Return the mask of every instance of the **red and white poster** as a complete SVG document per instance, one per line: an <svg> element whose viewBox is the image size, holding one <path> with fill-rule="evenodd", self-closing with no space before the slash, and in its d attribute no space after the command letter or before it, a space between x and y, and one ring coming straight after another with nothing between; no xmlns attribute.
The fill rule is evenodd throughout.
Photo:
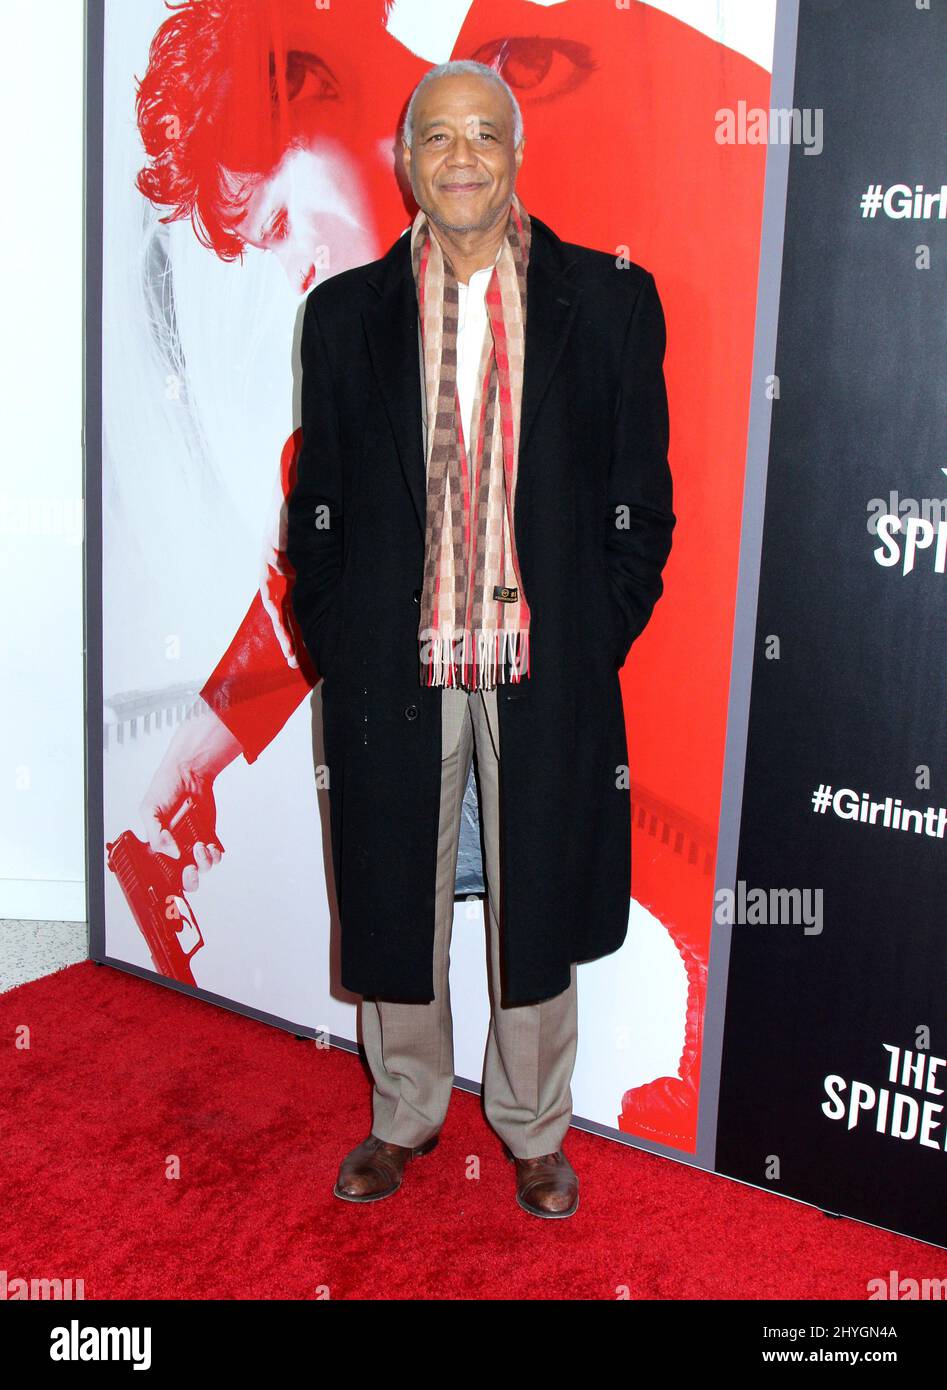
<svg viewBox="0 0 947 1390"><path fill-rule="evenodd" d="M306 293L316 282L384 254L416 212L399 159L399 124L412 89L431 65L458 56L493 64L517 93L527 142L517 193L562 238L631 258L654 273L669 327L666 363L677 526L662 599L622 673L633 799L632 892L628 938L618 953L579 968L579 1053L572 1087L575 1120L692 1155L695 1148L746 451L766 150L764 141L728 141L721 113L768 107L775 3L492 0L184 0L108 0L105 6L102 171L101 761L89 765L102 784L100 958L180 981L203 996L299 1031L321 1030L354 1044L356 1001L338 986L326 792L318 787L319 695L291 652L281 510L298 431L298 342ZM457 902L452 953L457 1077L479 1082L488 1016L481 903ZM157 824L221 843L224 855L189 889L174 862L148 844Z"/></svg>

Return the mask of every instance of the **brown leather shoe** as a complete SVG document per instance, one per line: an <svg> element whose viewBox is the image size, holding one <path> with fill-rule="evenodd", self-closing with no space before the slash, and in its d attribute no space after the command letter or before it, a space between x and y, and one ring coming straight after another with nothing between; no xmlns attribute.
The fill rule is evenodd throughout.
<svg viewBox="0 0 947 1390"><path fill-rule="evenodd" d="M561 1150L551 1154L525 1159L516 1158L504 1144L505 1157L515 1162L517 1181L517 1203L528 1213L545 1218L564 1218L573 1215L578 1205L578 1178L569 1161Z"/></svg>
<svg viewBox="0 0 947 1390"><path fill-rule="evenodd" d="M382 1141L371 1133L368 1138L349 1153L341 1164L333 1195L352 1202L371 1202L390 1196L400 1188L405 1166L410 1159L425 1155L435 1148L438 1142L437 1134L418 1147L403 1146Z"/></svg>

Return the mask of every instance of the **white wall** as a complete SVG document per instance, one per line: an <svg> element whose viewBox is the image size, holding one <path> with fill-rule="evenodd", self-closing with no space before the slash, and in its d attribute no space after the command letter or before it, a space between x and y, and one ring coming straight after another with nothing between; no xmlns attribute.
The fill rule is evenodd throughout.
<svg viewBox="0 0 947 1390"><path fill-rule="evenodd" d="M81 453L82 389L83 113L84 7L80 0L3 0L4 65L0 110L4 141L5 202L0 260L0 570L4 617L0 628L0 918L85 920Z"/></svg>

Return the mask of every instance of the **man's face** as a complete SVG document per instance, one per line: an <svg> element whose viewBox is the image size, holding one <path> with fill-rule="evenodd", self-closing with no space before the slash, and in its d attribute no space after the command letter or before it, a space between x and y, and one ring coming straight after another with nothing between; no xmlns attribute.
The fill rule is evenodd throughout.
<svg viewBox="0 0 947 1390"><path fill-rule="evenodd" d="M440 77L423 89L415 108L412 147L404 146L404 159L417 203L433 222L446 230L460 232L489 229L508 211L526 142L513 146L513 111L507 94L498 84L470 73Z"/></svg>

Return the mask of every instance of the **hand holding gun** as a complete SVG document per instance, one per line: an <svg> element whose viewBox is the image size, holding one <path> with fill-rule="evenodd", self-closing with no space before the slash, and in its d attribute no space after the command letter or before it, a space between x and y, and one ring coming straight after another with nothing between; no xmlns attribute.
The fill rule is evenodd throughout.
<svg viewBox="0 0 947 1390"><path fill-rule="evenodd" d="M199 874L220 862L224 850L217 835L213 783L218 773L240 753L240 744L209 706L201 717L187 720L175 733L140 805L147 836L144 842L127 829L106 847L108 867L116 874L133 915L147 943L155 968L161 975L195 985L190 961L205 941L184 893L198 888Z"/></svg>
<svg viewBox="0 0 947 1390"><path fill-rule="evenodd" d="M184 892L184 872L187 867L195 865L195 846L214 838L213 820L202 817L195 799L187 795L166 827L180 852L177 859L154 849L127 829L106 846L108 867L116 874L130 908L147 943L156 970L164 976L195 985L191 964L192 957L205 942Z"/></svg>

